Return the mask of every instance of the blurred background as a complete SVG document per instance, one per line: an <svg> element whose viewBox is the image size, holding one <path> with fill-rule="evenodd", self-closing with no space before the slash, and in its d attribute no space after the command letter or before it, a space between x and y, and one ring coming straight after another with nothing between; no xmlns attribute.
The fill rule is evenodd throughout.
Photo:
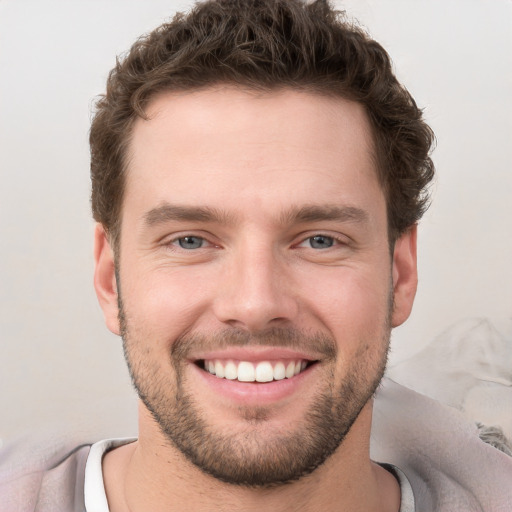
<svg viewBox="0 0 512 512"><path fill-rule="evenodd" d="M120 340L107 331L93 291L92 222L89 203L88 133L94 96L103 91L106 78L116 59L138 37L189 6L190 2L167 0L0 0L0 439L4 442L26 432L37 431L59 425L61 429L94 426L108 435L133 435L136 430L136 401L123 360ZM393 332L391 367L413 356L447 327L468 318L487 317L507 322L512 316L512 6L511 0L349 0L336 3L367 29L388 50L395 64L397 75L414 96L437 135L438 142L434 157L439 175L433 189L433 204L419 227L420 283L415 308L409 322Z"/></svg>

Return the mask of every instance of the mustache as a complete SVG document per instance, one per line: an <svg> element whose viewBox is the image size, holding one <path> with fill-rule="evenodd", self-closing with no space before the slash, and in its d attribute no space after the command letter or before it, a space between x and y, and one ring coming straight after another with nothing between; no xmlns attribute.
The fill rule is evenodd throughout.
<svg viewBox="0 0 512 512"><path fill-rule="evenodd" d="M171 348L171 357L176 362L190 358L190 354L214 349L218 350L250 346L259 346L283 348L290 348L298 351L309 352L322 356L322 359L335 359L338 351L334 338L320 332L308 332L292 328L275 327L259 332L250 332L236 328L231 328L207 334L199 333L186 333L176 339Z"/></svg>

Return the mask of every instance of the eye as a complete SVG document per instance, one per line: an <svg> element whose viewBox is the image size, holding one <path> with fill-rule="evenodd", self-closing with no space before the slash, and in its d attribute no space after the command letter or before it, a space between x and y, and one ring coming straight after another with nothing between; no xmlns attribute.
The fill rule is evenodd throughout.
<svg viewBox="0 0 512 512"><path fill-rule="evenodd" d="M188 250L198 249L204 246L205 242L204 238L196 236L186 236L179 238L174 241L175 245L176 243L182 248Z"/></svg>
<svg viewBox="0 0 512 512"><path fill-rule="evenodd" d="M310 248L317 249L326 249L332 247L335 243L335 239L332 237L324 235L316 235L306 239L302 244L308 244Z"/></svg>

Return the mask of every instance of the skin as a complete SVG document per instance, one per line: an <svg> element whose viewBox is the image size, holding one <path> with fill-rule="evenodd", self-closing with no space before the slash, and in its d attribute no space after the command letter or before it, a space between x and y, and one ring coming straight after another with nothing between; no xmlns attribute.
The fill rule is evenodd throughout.
<svg viewBox="0 0 512 512"><path fill-rule="evenodd" d="M118 267L125 316L129 321L129 356L143 381L156 378L170 398L178 377L168 355L177 339L191 333L206 336L230 329L256 334L276 327L323 334L335 341L335 360L321 358L312 346L309 354L320 361L285 396L260 404L252 391L243 399L221 394L200 377L193 361L183 364L183 387L213 432L234 434L252 450L251 438L271 444L281 433L298 431L317 393L352 379L357 368L365 386L375 378L386 355L390 328L401 324L410 314L417 283L415 226L400 237L390 255L384 194L377 180L369 122L362 107L354 102L291 90L258 93L225 87L186 93L167 93L156 96L148 105L149 120L138 120L134 126L123 206ZM287 485L260 489L229 485L199 470L168 440L142 402L139 411L139 441L109 452L104 458L104 480L111 511L144 510L305 510L398 511L400 495L396 479L369 459L372 400L367 401L340 447L310 474ZM120 335L117 285L113 252L102 225L95 232L95 287L109 330ZM157 208L167 204L188 207L202 206L224 214L213 220L159 219ZM298 218L292 214L308 206L324 210L334 207L358 214L319 218ZM203 237L205 244L196 250L180 248L179 239L187 236ZM311 236L329 236L333 246L320 249L311 245ZM247 417L259 408L265 411L265 420L249 423ZM192 352L192 358L204 356L203 346Z"/></svg>

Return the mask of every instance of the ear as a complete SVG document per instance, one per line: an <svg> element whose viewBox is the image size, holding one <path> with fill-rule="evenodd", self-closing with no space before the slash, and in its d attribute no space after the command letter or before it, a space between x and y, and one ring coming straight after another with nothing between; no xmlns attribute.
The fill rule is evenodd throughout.
<svg viewBox="0 0 512 512"><path fill-rule="evenodd" d="M94 256L95 262L94 285L99 303L103 311L106 324L109 330L115 334L120 335L120 329L118 317L118 297L115 271L114 254L103 226L98 222L95 227L94 240Z"/></svg>
<svg viewBox="0 0 512 512"><path fill-rule="evenodd" d="M395 242L393 258L393 268L392 272L394 295L394 300L392 318L392 326L397 327L406 321L410 314L416 293L418 277L417 274L417 226L415 225L410 228Z"/></svg>

